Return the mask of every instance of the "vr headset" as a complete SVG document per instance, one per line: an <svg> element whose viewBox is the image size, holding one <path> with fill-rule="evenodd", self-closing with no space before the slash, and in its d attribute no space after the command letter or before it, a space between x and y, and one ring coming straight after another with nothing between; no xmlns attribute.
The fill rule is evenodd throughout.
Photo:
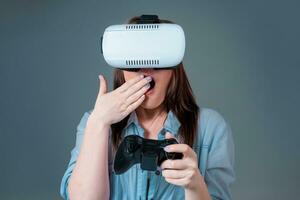
<svg viewBox="0 0 300 200"><path fill-rule="evenodd" d="M141 68L166 69L175 67L182 62L185 50L185 36L182 27L176 24L160 23L157 15L141 15L137 24L112 25L106 28L102 37L101 38L101 52L103 55L105 60L110 66L124 70L137 71Z"/></svg>

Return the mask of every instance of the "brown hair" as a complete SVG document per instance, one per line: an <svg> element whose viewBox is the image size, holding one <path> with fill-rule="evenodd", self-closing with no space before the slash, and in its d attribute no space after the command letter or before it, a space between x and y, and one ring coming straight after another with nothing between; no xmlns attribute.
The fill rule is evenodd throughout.
<svg viewBox="0 0 300 200"><path fill-rule="evenodd" d="M178 66L173 69L173 74L169 84L163 104L168 112L171 110L177 118L181 124L179 131L179 135L182 141L192 147L192 146L197 135L198 123L198 119L200 110L196 102L190 85L186 74L184 68L182 61ZM112 144L116 150L122 138L122 132L127 123L129 115L119 122L111 125L112 133ZM125 81L123 71L119 69L114 69L114 89L120 87ZM140 17L133 17L127 22L130 24L136 24ZM159 19L159 23L174 23L171 21L167 20Z"/></svg>

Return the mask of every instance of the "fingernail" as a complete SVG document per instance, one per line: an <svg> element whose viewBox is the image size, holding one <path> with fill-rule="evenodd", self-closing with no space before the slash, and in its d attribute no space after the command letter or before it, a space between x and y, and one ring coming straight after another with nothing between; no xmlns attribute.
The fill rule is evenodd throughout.
<svg viewBox="0 0 300 200"><path fill-rule="evenodd" d="M167 152L171 149L167 146L163 148L165 149L164 150Z"/></svg>
<svg viewBox="0 0 300 200"><path fill-rule="evenodd" d="M102 75L100 73L98 76L99 80L100 79Z"/></svg>
<svg viewBox="0 0 300 200"><path fill-rule="evenodd" d="M152 79L152 77L151 76L147 76L146 79L146 80L150 82Z"/></svg>
<svg viewBox="0 0 300 200"><path fill-rule="evenodd" d="M145 88L150 88L150 84L148 82L145 86Z"/></svg>

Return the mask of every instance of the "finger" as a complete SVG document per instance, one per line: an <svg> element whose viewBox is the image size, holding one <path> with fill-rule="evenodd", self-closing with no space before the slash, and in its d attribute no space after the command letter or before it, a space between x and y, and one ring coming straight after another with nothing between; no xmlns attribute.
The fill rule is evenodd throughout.
<svg viewBox="0 0 300 200"><path fill-rule="evenodd" d="M126 116L134 110L144 101L145 97L145 95L142 95L138 100L128 106L126 110L125 115Z"/></svg>
<svg viewBox="0 0 300 200"><path fill-rule="evenodd" d="M134 84L143 79L144 77L144 75L139 75L127 81L118 88L115 90L119 90L120 92L124 92Z"/></svg>
<svg viewBox="0 0 300 200"><path fill-rule="evenodd" d="M103 95L104 94L107 92L107 83L103 75L100 74L99 76L100 84L99 95Z"/></svg>
<svg viewBox="0 0 300 200"><path fill-rule="evenodd" d="M191 162L187 159L179 159L175 160L166 160L161 164L161 168L164 170L170 169L175 170L180 170L192 167L192 166Z"/></svg>
<svg viewBox="0 0 300 200"><path fill-rule="evenodd" d="M173 135L169 132L167 131L165 135L165 139L173 139L171 138L177 139L173 136L175 135Z"/></svg>
<svg viewBox="0 0 300 200"><path fill-rule="evenodd" d="M128 106L138 100L142 95L146 93L149 88L150 87L145 86L139 90L134 94L127 98L126 101L127 106Z"/></svg>
<svg viewBox="0 0 300 200"><path fill-rule="evenodd" d="M185 170L173 170L167 169L169 170L163 170L162 172L162 176L166 177L164 178L176 179L180 179L186 177L188 172Z"/></svg>
<svg viewBox="0 0 300 200"><path fill-rule="evenodd" d="M134 84L131 85L125 92L125 96L128 97L132 95L141 89L142 87L147 86L148 83L150 87L150 83L148 82L151 82L152 78L148 76L149 77L146 77L139 81Z"/></svg>
<svg viewBox="0 0 300 200"><path fill-rule="evenodd" d="M187 144L171 144L173 145L169 145L164 148L165 151L170 152L174 152L183 153L184 155L188 153L191 149Z"/></svg>
<svg viewBox="0 0 300 200"><path fill-rule="evenodd" d="M169 183L174 184L172 185L183 186L187 186L188 184L189 183L187 178L178 179L166 178L164 179Z"/></svg>
<svg viewBox="0 0 300 200"><path fill-rule="evenodd" d="M171 144L173 145L169 145L165 147L164 146L164 150L167 152L173 152L182 153L185 158L189 158L188 157L196 160L197 158L197 154L195 152L189 145L185 144Z"/></svg>

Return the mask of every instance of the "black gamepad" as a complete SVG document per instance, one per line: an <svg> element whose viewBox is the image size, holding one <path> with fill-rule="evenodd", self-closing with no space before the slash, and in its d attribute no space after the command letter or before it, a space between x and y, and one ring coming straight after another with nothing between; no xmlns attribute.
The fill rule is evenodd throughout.
<svg viewBox="0 0 300 200"><path fill-rule="evenodd" d="M145 139L137 135L129 135L124 138L119 147L116 153L114 164L114 170L116 174L121 174L127 171L131 167L135 164L141 163L141 169L146 170L153 171L157 171L158 167L161 165L164 160L169 159L181 159L184 155L181 153L172 153L164 151L164 147L171 144L179 144L174 138L162 140Z"/></svg>

